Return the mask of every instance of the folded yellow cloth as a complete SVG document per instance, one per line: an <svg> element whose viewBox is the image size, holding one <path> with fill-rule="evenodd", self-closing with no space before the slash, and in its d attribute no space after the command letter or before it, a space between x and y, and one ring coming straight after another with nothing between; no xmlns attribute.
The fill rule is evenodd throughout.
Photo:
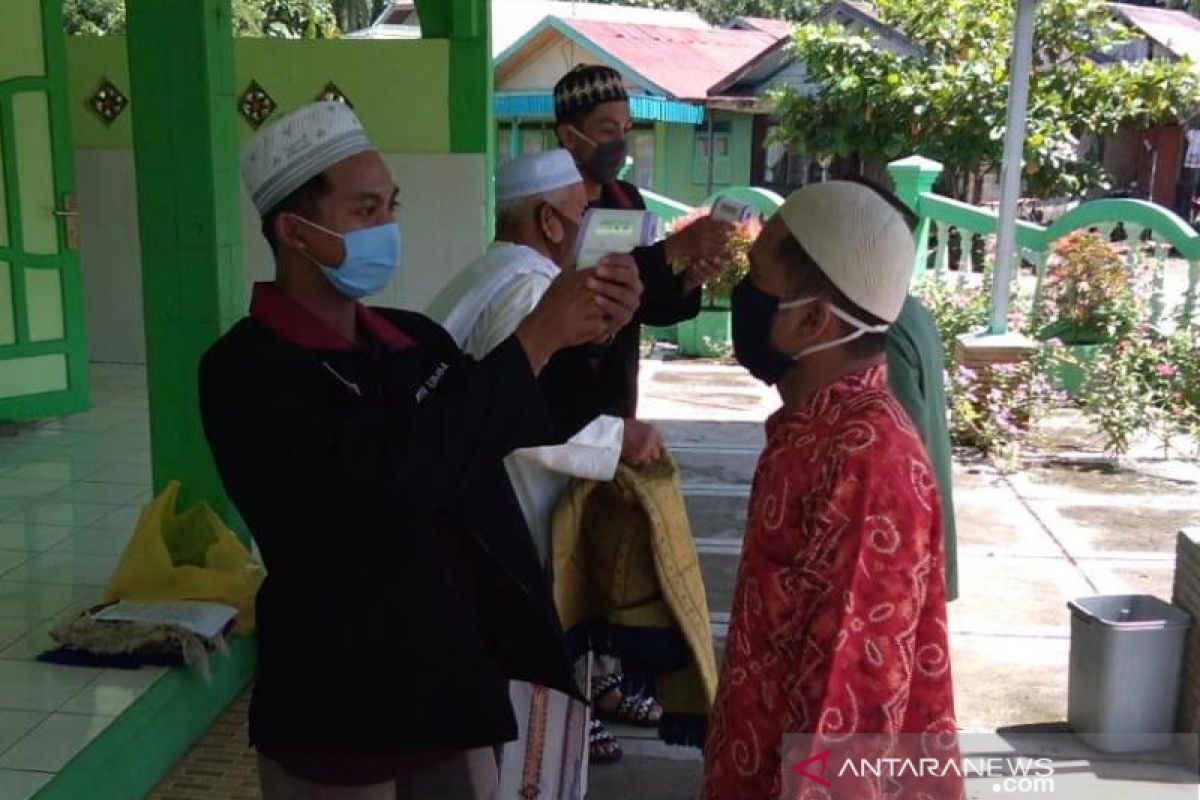
<svg viewBox="0 0 1200 800"><path fill-rule="evenodd" d="M552 524L552 559L554 598L565 630L599 622L636 632L666 631L680 634L691 656L687 667L656 676L655 681L665 720L676 715L708 717L716 692L717 674L705 589L674 462L668 456L656 465L638 470L621 464L612 482L576 481L570 486L554 512ZM664 730L663 739L672 740Z"/></svg>

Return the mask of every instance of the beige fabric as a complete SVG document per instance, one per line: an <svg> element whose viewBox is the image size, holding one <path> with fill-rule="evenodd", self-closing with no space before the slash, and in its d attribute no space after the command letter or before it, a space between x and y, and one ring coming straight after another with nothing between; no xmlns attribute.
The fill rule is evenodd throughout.
<svg viewBox="0 0 1200 800"><path fill-rule="evenodd" d="M490 748L470 750L462 756L428 768L407 772L401 781L351 787L323 785L307 781L290 774L278 763L260 754L258 758L262 800L497 800L497 770L494 751Z"/></svg>
<svg viewBox="0 0 1200 800"><path fill-rule="evenodd" d="M792 193L777 212L793 236L826 276L851 302L888 323L895 321L907 296L915 258L914 238L902 216L881 196L869 187L845 180L809 185Z"/></svg>

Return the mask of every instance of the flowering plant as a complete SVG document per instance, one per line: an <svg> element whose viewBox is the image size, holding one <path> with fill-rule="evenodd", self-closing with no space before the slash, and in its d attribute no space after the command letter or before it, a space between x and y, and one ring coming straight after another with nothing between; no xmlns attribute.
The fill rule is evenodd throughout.
<svg viewBox="0 0 1200 800"><path fill-rule="evenodd" d="M956 340L960 335L986 327L987 322L988 298L982 287L973 286L960 279L952 282L948 279L928 278L922 282L917 295L932 316L938 329L945 359L949 362L956 352Z"/></svg>
<svg viewBox="0 0 1200 800"><path fill-rule="evenodd" d="M1085 414L1096 424L1104 437L1106 450L1117 456L1125 454L1139 435L1155 435L1160 442L1167 458L1177 437L1191 437L1194 448L1200 428L1200 337L1194 329L1182 328L1170 334L1165 334L1143 322L1133 328L1130 335L1098 358L1093 365L1081 397Z"/></svg>
<svg viewBox="0 0 1200 800"><path fill-rule="evenodd" d="M1030 421L1037 419L1059 399L1049 375L1049 361L1042 353L1023 363L992 364L982 373L958 364L957 338L962 334L987 328L990 270L983 275L966 278L928 277L919 288L919 297L933 317L942 343L948 371L946 390L951 436L955 444L974 447L992 456L1001 468L1014 468L1021 444L1029 435ZM1009 330L1021 330L1027 322L1028 298L1017 294L1009 308Z"/></svg>
<svg viewBox="0 0 1200 800"><path fill-rule="evenodd" d="M719 277L707 284L704 289L705 305L709 307L720 306L727 306L734 287L748 274L750 269L749 252L762 229L762 223L757 218L752 220L735 224L724 255L721 259L726 267ZM674 220L669 227L669 232L673 234L709 215L711 209L700 207ZM695 264L691 261L684 261L673 266L679 271L686 270Z"/></svg>
<svg viewBox="0 0 1200 800"><path fill-rule="evenodd" d="M985 377L964 366L954 367L947 388L951 438L957 444L972 446L999 459L1001 468L1013 468L1022 442L1030 435L1030 421L1038 419L1059 401L1059 394L1049 377L1044 357L1037 354L1029 360L1017 363L990 364Z"/></svg>
<svg viewBox="0 0 1200 800"><path fill-rule="evenodd" d="M1035 310L1039 319L1050 321L1039 333L1041 340L1056 338L1067 344L1094 344L1114 341L1126 335L1138 316L1132 288L1121 255L1097 234L1088 232L1076 232L1064 238L1055 246L1044 286L1041 307Z"/></svg>

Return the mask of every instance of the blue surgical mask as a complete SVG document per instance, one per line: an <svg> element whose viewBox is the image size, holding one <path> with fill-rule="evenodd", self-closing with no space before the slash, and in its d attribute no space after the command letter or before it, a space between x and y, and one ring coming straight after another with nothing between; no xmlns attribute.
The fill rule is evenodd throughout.
<svg viewBox="0 0 1200 800"><path fill-rule="evenodd" d="M340 234L295 214L295 217L314 228L342 240L345 253L342 263L334 267L327 266L306 255L322 272L331 285L345 297L355 300L360 299L383 289L392 277L402 258L402 238L398 224L393 222Z"/></svg>

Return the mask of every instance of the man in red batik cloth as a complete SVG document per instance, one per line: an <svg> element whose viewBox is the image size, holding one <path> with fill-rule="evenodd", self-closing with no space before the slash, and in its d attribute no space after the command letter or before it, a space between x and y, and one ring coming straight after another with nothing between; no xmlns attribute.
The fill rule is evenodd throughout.
<svg viewBox="0 0 1200 800"><path fill-rule="evenodd" d="M733 293L733 335L737 359L756 377L778 388L784 407L766 422L767 442L755 475L723 669L705 750L704 800L771 800L780 797L796 753L781 754L788 733L818 737L798 761L845 742L848 734L881 734L860 750L882 759L903 749L897 734L923 734L924 755L954 760L957 753L947 633L941 521L934 473L914 425L888 389L885 334L904 304L915 256L912 232L902 213L875 189L857 183L833 182L810 186L793 193L766 226L750 252L751 273ZM830 787L802 779L797 796L862 800L874 798L958 798L963 792L958 774L920 783L841 779L831 768L823 777Z"/></svg>

